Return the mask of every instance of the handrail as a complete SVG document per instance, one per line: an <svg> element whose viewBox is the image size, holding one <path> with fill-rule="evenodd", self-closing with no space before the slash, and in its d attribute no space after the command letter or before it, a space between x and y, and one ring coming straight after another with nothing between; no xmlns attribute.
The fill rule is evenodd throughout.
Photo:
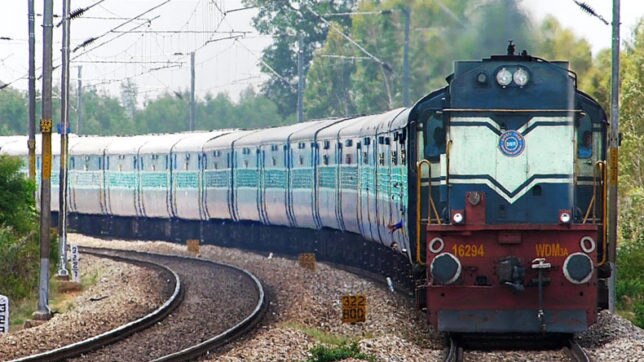
<svg viewBox="0 0 644 362"><path fill-rule="evenodd" d="M438 218L438 212L434 204L434 200L432 200L432 164L427 160L421 160L416 163L416 236L416 262L421 265L425 265L421 258L420 251L420 239L421 241L420 232L420 226L422 222L421 203L422 171L423 164L427 166L427 175L429 180L427 183L427 198L428 206L431 206L437 217L438 224L440 224L440 218ZM427 210L427 223L431 225L432 218L430 210Z"/></svg>
<svg viewBox="0 0 644 362"><path fill-rule="evenodd" d="M597 191L596 190L598 182L597 169L602 167L599 161L594 164L593 170L593 182L592 197L589 203L587 210L584 215L582 222L582 224L586 224L590 215L591 209L593 216L593 223L596 223L596 206L595 208Z"/></svg>
<svg viewBox="0 0 644 362"><path fill-rule="evenodd" d="M586 224L590 215L591 209L593 216L593 223L596 223L597 218L596 217L597 190L598 178L601 178L602 192L602 241L603 251L602 258L598 265L601 266L605 264L607 255L606 251L607 245L607 236L606 215L607 211L606 209L607 205L605 197L606 197L606 179L607 175L606 170L606 165L605 161L597 161L593 168L593 195L583 219L582 223Z"/></svg>
<svg viewBox="0 0 644 362"><path fill-rule="evenodd" d="M606 171L606 161L599 161L595 164L600 168L603 175L602 180L603 184L602 195L603 213L602 218L602 243L603 247L602 252L602 259L599 265L601 266L605 264L607 260L607 243L608 239L607 216L606 218L608 212L607 207L607 178L608 174Z"/></svg>

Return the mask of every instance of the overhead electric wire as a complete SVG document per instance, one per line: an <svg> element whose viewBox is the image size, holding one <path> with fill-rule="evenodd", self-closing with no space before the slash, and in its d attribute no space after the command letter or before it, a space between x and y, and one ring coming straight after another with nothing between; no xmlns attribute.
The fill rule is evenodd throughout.
<svg viewBox="0 0 644 362"><path fill-rule="evenodd" d="M82 47L84 47L97 40L103 37L112 33L122 27L153 11L170 2L172 0L166 0L161 3L153 7L148 9L136 16L122 23L100 35L92 38L88 39L79 46L76 47L73 52L74 52ZM93 50L101 46L97 46L92 49ZM145 24L145 23L138 25L140 26ZM148 24L152 22L153 18ZM130 30L136 29L137 27ZM104 43L100 45L107 44Z"/></svg>
<svg viewBox="0 0 644 362"><path fill-rule="evenodd" d="M76 59L79 57L92 51L117 39L127 34L125 33L121 33L116 36L100 44L73 57L72 60ZM161 16L157 16L153 18L152 18L149 23L142 23L130 29L132 30L136 29L142 26L150 23L154 20L160 17ZM105 35L104 33L103 35L94 38L90 43L96 40L101 39L99 38ZM75 51L80 48L78 46L73 50ZM168 0L165 2L169 1L171 0ZM88 44L85 45L89 45L89 42Z"/></svg>
<svg viewBox="0 0 644 362"><path fill-rule="evenodd" d="M306 8L310 12L328 26L330 29L335 31L356 47L363 53L382 66L384 70L392 71L391 65L390 65L371 53L349 36L335 26L308 6L303 4L302 3L302 7ZM302 17L301 10L298 11Z"/></svg>
<svg viewBox="0 0 644 362"><path fill-rule="evenodd" d="M297 88L292 84L284 77L280 74L259 56L249 48L238 40L239 39L235 39L235 41L249 52L255 56L267 69L276 76L283 82L287 85L291 87L292 89L297 90Z"/></svg>

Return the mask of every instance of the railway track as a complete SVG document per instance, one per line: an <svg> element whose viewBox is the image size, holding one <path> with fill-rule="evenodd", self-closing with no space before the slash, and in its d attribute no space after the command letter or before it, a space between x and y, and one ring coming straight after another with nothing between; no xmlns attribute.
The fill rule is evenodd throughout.
<svg viewBox="0 0 644 362"><path fill-rule="evenodd" d="M567 342L567 344L564 348L564 352L570 357L572 361L577 362L590 362L591 360L589 356L586 351L582 348L574 338L570 338Z"/></svg>
<svg viewBox="0 0 644 362"><path fill-rule="evenodd" d="M460 362L468 360L473 361L490 359L499 360L517 360L518 357L522 360L564 360L567 358L574 362L592 362L589 356L575 340L572 336L561 340L556 338L545 338L541 339L537 338L526 343L524 339L513 340L509 339L504 339L500 342L490 338L478 339L468 339L458 335L450 335L448 338L449 346L446 351L444 361L447 362ZM518 356L519 352L522 356Z"/></svg>
<svg viewBox="0 0 644 362"><path fill-rule="evenodd" d="M170 271L175 277L176 288L172 298L165 303L162 314L157 311L153 312L157 317L146 316L136 321L120 327L96 337L51 351L22 358L15 361L38 361L77 360L106 361L119 360L142 361L175 361L195 358L226 343L248 331L260 320L267 305L265 294L261 282L251 274L239 268L204 260L182 256L154 254L119 250L81 248L81 252L128 262L153 266ZM171 304L172 308L164 307Z"/></svg>

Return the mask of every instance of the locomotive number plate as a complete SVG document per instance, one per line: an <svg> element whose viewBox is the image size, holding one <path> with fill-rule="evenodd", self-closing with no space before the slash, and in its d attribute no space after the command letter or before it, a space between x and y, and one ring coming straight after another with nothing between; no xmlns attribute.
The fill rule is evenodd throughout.
<svg viewBox="0 0 644 362"><path fill-rule="evenodd" d="M341 300L342 302L342 323L351 323L366 322L366 309L367 303L366 296L362 295L350 295L346 296L342 296Z"/></svg>
<svg viewBox="0 0 644 362"><path fill-rule="evenodd" d="M458 245L453 245L452 250L454 255L460 257L484 257L485 253L484 244L460 244Z"/></svg>
<svg viewBox="0 0 644 362"><path fill-rule="evenodd" d="M303 254L299 254L298 261L300 266L306 269L308 269L314 271L316 270L316 257L314 253L301 253Z"/></svg>

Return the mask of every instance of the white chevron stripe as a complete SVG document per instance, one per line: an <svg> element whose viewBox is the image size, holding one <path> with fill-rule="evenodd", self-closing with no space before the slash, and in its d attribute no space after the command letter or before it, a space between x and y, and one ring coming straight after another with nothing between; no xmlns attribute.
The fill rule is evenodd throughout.
<svg viewBox="0 0 644 362"><path fill-rule="evenodd" d="M525 186L520 190L521 185L534 176L545 175L573 175L575 141L572 117L535 117L519 128L523 131L536 122L548 123L561 122L568 122L568 124L554 127L546 125L539 126L535 128L525 136L525 149L522 154L515 157L506 156L498 149L499 136L487 127L482 125L462 126L450 126L450 135L452 145L450 151L449 175L470 176L484 175L496 180L502 187L512 193L518 193L513 197L509 197L492 185L488 185L509 202L514 202L536 183L543 183L544 179L538 179ZM454 117L451 122L462 122L466 123L483 122L490 125L495 129L499 129L498 125L490 118L478 117ZM458 183L477 183L474 180L459 180ZM478 183L482 183L489 184L487 180L481 179ZM562 179L557 179L554 183L563 183ZM449 182L456 182L453 178Z"/></svg>

